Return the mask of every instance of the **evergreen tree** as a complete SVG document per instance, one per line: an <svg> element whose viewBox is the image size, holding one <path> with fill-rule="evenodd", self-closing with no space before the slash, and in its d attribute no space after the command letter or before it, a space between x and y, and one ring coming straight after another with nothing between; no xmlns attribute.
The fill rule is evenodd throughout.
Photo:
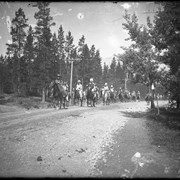
<svg viewBox="0 0 180 180"><path fill-rule="evenodd" d="M48 2L38 2L37 4L38 12L36 12L34 16L37 21L37 25L35 28L35 36L36 40L35 43L36 54L35 65L35 72L34 76L36 80L36 84L37 88L41 91L42 99L43 103L45 100L45 90L46 88L49 84L51 80L50 70L51 68L51 60L50 62L51 56L51 40L52 36L50 28L54 25L56 24L52 22L53 18L50 15L50 8L48 8L48 7L50 3Z"/></svg>
<svg viewBox="0 0 180 180"><path fill-rule="evenodd" d="M59 58L60 60L59 53L58 40L55 33L54 33L52 38L51 49L52 53L51 51L52 56L50 61L51 61L50 75L51 79L55 79L57 75L59 72Z"/></svg>
<svg viewBox="0 0 180 180"><path fill-rule="evenodd" d="M78 67L77 65L78 71L78 79L81 79L82 80L83 88L84 86L84 77L83 79L85 71L84 69L85 65L85 59L83 59L84 55L83 52L85 44L85 38L83 34L82 36L79 40L78 45L78 52L80 60L78 63Z"/></svg>
<svg viewBox="0 0 180 180"><path fill-rule="evenodd" d="M34 79L33 81L33 67L34 69L33 65L35 57L34 56L34 40L33 33L34 33L31 26L30 26L28 30L27 36L24 48L24 56L26 63L26 69L27 73L26 86L27 89L26 90L28 94L32 93Z"/></svg>
<svg viewBox="0 0 180 180"><path fill-rule="evenodd" d="M24 60L24 58L22 58L23 54L24 47L26 38L26 34L25 29L28 25L27 24L27 20L28 20L25 15L23 9L19 8L18 11L15 12L15 17L12 21L11 31L10 33L12 37L12 44L7 44L7 54L8 54L12 57L13 61L13 78L12 83L13 81L14 92L20 95L23 93L21 87L23 85L24 81L24 72L22 72L25 68L26 70L25 64L26 66L25 62L19 62ZM21 67L22 66L24 67Z"/></svg>
<svg viewBox="0 0 180 180"><path fill-rule="evenodd" d="M1 54L0 59L0 94L3 93L11 93L13 92L12 75L12 63L9 57L8 59L6 55L4 58Z"/></svg>
<svg viewBox="0 0 180 180"><path fill-rule="evenodd" d="M0 95L3 94L4 90L5 80L5 76L6 78L5 74L6 70L5 72L6 69L4 59L4 58L1 54L0 59Z"/></svg>
<svg viewBox="0 0 180 180"><path fill-rule="evenodd" d="M177 1L169 1L167 2L158 2L163 6L163 10L159 10L155 17L154 22L155 26L153 27L151 32L152 38L152 42L161 52L166 51L166 52L161 55L159 60L164 63L168 65L170 67L170 71L168 75L164 79L163 84L166 88L166 91L170 93L172 102L175 101L176 106L179 110L180 106L180 60L179 62L180 54L180 3Z"/></svg>
<svg viewBox="0 0 180 180"><path fill-rule="evenodd" d="M90 57L89 48L87 44L85 44L82 51L81 58L82 58L80 62L80 67L79 71L81 79L82 77L83 86L84 86L89 83L89 80L91 77L90 71L91 73L90 66Z"/></svg>
<svg viewBox="0 0 180 180"><path fill-rule="evenodd" d="M94 66L93 75L96 83L100 86L102 86L102 69L101 62L100 51L98 50L96 50L94 60Z"/></svg>
<svg viewBox="0 0 180 180"><path fill-rule="evenodd" d="M58 45L59 61L59 72L62 77L62 74L65 74L65 64L64 57L65 59L64 55L65 57L64 53L65 49L65 44L64 31L62 25L61 25L58 30Z"/></svg>
<svg viewBox="0 0 180 180"><path fill-rule="evenodd" d="M139 82L143 83L147 85L151 88L151 85L156 83L160 81L161 77L161 75L158 71L157 50L152 44L151 41L151 36L150 32L152 28L141 25L138 24L138 19L136 15L134 13L131 17L126 11L124 18L126 21L126 23L123 23L123 28L128 30L129 32L130 38L134 43L128 48L123 48L126 50L125 53L122 58L123 59L123 63L126 67L125 71L130 75L138 82ZM154 98L152 98L151 104L151 108L154 108ZM154 97L154 91L152 91L152 97Z"/></svg>
<svg viewBox="0 0 180 180"><path fill-rule="evenodd" d="M108 64L107 66L105 62L104 64L103 71L103 76L102 81L103 79L103 86L104 84L104 83L109 81L109 69Z"/></svg>
<svg viewBox="0 0 180 180"><path fill-rule="evenodd" d="M116 61L115 57L113 57L112 62L111 62L109 71L112 82L115 78L116 68Z"/></svg>
<svg viewBox="0 0 180 180"><path fill-rule="evenodd" d="M78 45L78 52L81 56L85 43L85 38L83 34L82 36L79 40Z"/></svg>
<svg viewBox="0 0 180 180"><path fill-rule="evenodd" d="M63 72L66 74L63 74L63 77L65 78L62 78L66 81L69 81L70 77L70 62L68 60L71 60L73 57L73 53L75 46L73 43L74 39L70 31L69 30L67 36L66 34L65 48L65 52L67 60L66 62L66 72Z"/></svg>
<svg viewBox="0 0 180 180"><path fill-rule="evenodd" d="M116 78L120 79L122 81L125 77L125 73L122 66L118 60L118 62L116 67L116 71L115 75L116 73Z"/></svg>
<svg viewBox="0 0 180 180"><path fill-rule="evenodd" d="M96 66L95 51L95 47L93 44L89 50L89 58L87 64L89 71L88 72L90 77L94 77L94 81L96 78L94 72L95 72Z"/></svg>

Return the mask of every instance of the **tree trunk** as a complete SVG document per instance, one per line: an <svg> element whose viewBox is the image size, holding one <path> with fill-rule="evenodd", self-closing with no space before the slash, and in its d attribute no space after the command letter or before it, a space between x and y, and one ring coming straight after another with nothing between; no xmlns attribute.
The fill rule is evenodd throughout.
<svg viewBox="0 0 180 180"><path fill-rule="evenodd" d="M44 104L45 100L45 88L43 88L42 91L42 101Z"/></svg>
<svg viewBox="0 0 180 180"><path fill-rule="evenodd" d="M151 109L155 108L154 99L154 90L152 90L151 105Z"/></svg>

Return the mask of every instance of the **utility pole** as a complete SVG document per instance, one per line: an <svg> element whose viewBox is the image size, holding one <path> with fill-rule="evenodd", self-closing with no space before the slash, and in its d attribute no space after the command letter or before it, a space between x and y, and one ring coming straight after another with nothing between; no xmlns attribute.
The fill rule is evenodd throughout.
<svg viewBox="0 0 180 180"><path fill-rule="evenodd" d="M70 83L70 95L72 98L72 88L73 74L73 61L71 61L71 70ZM70 98L70 105L72 103Z"/></svg>
<svg viewBox="0 0 180 180"><path fill-rule="evenodd" d="M80 61L80 59L78 58L72 58L72 59L68 57L65 59L70 62L71 62L71 68L70 81L70 96L71 98L72 96L72 89L73 75L73 63L76 61ZM72 101L70 97L70 103L71 105L72 103Z"/></svg>

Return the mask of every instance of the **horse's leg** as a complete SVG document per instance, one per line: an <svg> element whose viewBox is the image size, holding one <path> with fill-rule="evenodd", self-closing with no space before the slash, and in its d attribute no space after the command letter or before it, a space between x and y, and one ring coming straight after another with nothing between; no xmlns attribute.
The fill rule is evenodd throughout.
<svg viewBox="0 0 180 180"><path fill-rule="evenodd" d="M64 99L63 105L65 110L66 106L66 97L62 98Z"/></svg>
<svg viewBox="0 0 180 180"><path fill-rule="evenodd" d="M95 107L95 100L93 100L93 107Z"/></svg>
<svg viewBox="0 0 180 180"><path fill-rule="evenodd" d="M86 96L86 103L88 107L88 100Z"/></svg>
<svg viewBox="0 0 180 180"><path fill-rule="evenodd" d="M59 100L57 98L56 104L56 108L58 111L59 107Z"/></svg>
<svg viewBox="0 0 180 180"><path fill-rule="evenodd" d="M83 103L83 98L80 99L81 103L81 108Z"/></svg>
<svg viewBox="0 0 180 180"><path fill-rule="evenodd" d="M62 100L60 100L59 103L59 109L61 109Z"/></svg>
<svg viewBox="0 0 180 180"><path fill-rule="evenodd" d="M73 101L74 99L74 106L76 103L76 98L74 97Z"/></svg>

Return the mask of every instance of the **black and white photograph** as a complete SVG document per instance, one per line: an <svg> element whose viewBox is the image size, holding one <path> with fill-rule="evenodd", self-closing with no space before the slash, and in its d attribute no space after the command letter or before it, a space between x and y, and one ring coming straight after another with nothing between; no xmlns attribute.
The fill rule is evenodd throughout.
<svg viewBox="0 0 180 180"><path fill-rule="evenodd" d="M180 1L61 1L41 1L37 2L25 1L0 1L0 8L0 177L23 178L113 178L180 178Z"/></svg>

